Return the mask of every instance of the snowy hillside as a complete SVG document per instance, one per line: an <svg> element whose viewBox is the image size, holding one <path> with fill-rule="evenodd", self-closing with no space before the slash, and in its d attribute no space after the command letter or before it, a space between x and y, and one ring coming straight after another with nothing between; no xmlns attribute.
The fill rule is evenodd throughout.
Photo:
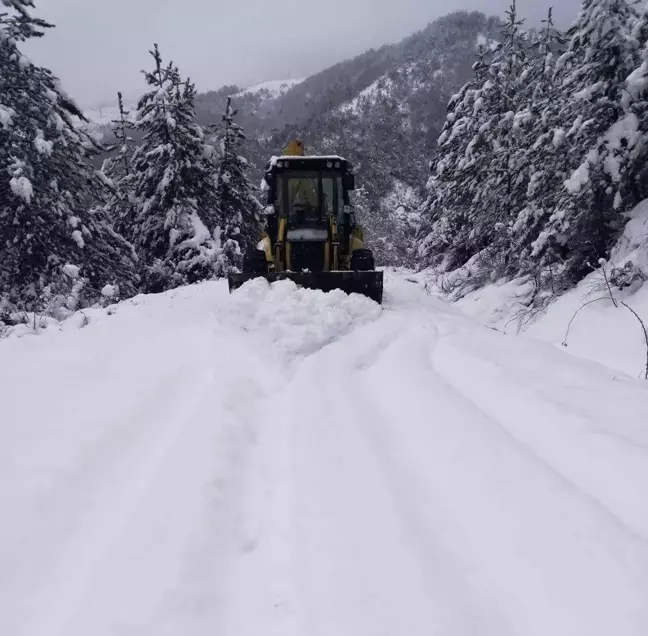
<svg viewBox="0 0 648 636"><path fill-rule="evenodd" d="M113 104L108 104L85 110L84 114L90 122L98 126L109 126L113 120L119 120L119 109L117 103ZM132 113L136 111L137 107L136 103L124 105L126 110Z"/></svg>
<svg viewBox="0 0 648 636"><path fill-rule="evenodd" d="M91 310L39 335L0 340L0 508L4 515L0 529L0 633L15 636L211 635L356 636L360 635L529 636L642 636L648 631L648 385L607 367L571 356L557 346L484 328L401 274L388 274L384 308L361 297L298 290L291 284L251 283L230 297L224 283L207 283L154 296L140 296L107 310Z"/></svg>
<svg viewBox="0 0 648 636"><path fill-rule="evenodd" d="M363 106L370 108L375 105L376 101L381 98L386 98L390 96L390 90L393 85L393 81L387 76L383 76L364 89L352 100L343 104L338 108L338 112L357 114L361 112Z"/></svg>
<svg viewBox="0 0 648 636"><path fill-rule="evenodd" d="M301 79L290 79L288 80L277 80L264 82L248 88L234 95L234 97L242 97L248 95L259 95L268 99L276 99L280 97L292 88L305 80Z"/></svg>
<svg viewBox="0 0 648 636"><path fill-rule="evenodd" d="M120 114L117 101L113 104L106 104L85 110L84 114L88 122L81 124L82 128L94 136L102 143L112 143L114 140L112 130L112 122L119 120ZM124 103L125 112L128 112L128 118L133 119L137 109L137 103Z"/></svg>

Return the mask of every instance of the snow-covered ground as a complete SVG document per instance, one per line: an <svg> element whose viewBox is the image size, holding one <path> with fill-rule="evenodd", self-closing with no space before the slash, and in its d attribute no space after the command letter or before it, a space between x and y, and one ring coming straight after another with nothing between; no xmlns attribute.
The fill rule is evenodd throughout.
<svg viewBox="0 0 648 636"><path fill-rule="evenodd" d="M521 281L502 281L471 293L456 303L463 312L482 322L507 333L515 333L521 329L526 335L559 345L564 342L569 331L565 349L569 352L619 370L634 377L645 377L647 358L646 336L639 318L648 330L648 284L638 280L622 289L613 286L613 295L618 301L616 307L610 299L602 268L600 267L576 287L548 306L546 312L529 321L524 303L529 297L530 286ZM614 270L619 271L628 266L646 280L648 276L648 199L629 214L630 219L621 238L604 267L609 280L614 281ZM628 307L637 313L635 317Z"/></svg>
<svg viewBox="0 0 648 636"><path fill-rule="evenodd" d="M383 309L361 297L298 290L289 283L251 283L229 297L224 283L205 284L121 303L113 311L95 310L36 336L10 337L0 342L0 634L14 636L259 636L396 636L549 636L645 636L648 623L648 384L566 352L561 346L487 329L399 273L388 275Z"/></svg>

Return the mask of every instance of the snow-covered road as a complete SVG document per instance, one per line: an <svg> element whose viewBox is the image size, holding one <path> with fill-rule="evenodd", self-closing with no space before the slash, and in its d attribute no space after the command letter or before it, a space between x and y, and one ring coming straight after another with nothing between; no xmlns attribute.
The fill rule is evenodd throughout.
<svg viewBox="0 0 648 636"><path fill-rule="evenodd" d="M10 636L509 636L645 636L648 632L648 385L538 341L505 335L476 324L399 274L388 276L384 309L363 298L296 290L289 283L249 285L230 297L222 283L207 284L120 304L112 315L99 310L88 313L89 325L79 328L82 317L71 320L62 331L0 341L0 634Z"/></svg>

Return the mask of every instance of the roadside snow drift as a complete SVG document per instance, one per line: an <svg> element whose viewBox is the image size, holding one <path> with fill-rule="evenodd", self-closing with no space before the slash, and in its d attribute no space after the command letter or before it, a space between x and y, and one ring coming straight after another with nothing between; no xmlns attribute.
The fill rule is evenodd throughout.
<svg viewBox="0 0 648 636"><path fill-rule="evenodd" d="M122 303L111 310L94 310L35 336L10 337L0 342L0 634L11 636L274 636L483 635L646 636L648 619L648 384L568 354L560 347L483 328L398 274L388 275L383 309L363 297L302 291L287 281L271 286L258 280L229 295L225 284L209 283Z"/></svg>
<svg viewBox="0 0 648 636"><path fill-rule="evenodd" d="M471 293L457 303L463 312L508 333L515 333L519 328L522 317L522 331L530 336L563 346L567 352L601 363L637 378L646 376L647 345L643 327L636 317L622 305L612 303L603 274L604 268L616 299L625 303L632 308L648 329L648 199L627 215L630 219L608 262L602 264L576 287L550 304L546 312L529 321L524 320L526 309L524 302L530 298L531 286L522 280L502 281ZM569 331L566 341L567 328L577 312Z"/></svg>

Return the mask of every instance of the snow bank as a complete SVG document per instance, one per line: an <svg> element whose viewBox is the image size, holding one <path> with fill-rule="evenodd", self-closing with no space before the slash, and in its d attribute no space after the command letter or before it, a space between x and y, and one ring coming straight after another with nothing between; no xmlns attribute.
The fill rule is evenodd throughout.
<svg viewBox="0 0 648 636"><path fill-rule="evenodd" d="M575 314L587 301L605 297L604 284L601 274L593 273L572 290L550 305L544 314L534 317L530 315L524 301L529 298L532 288L520 280L502 281L470 293L456 303L462 312L505 333L520 333L553 343L578 356L601 363L636 378L645 372L646 358L644 338L640 324L627 310L621 307L617 308L609 301L594 302L583 309L575 319L569 332L567 347L563 346L570 322ZM626 302L648 323L648 289L646 285L630 297L621 294L616 294Z"/></svg>
<svg viewBox="0 0 648 636"><path fill-rule="evenodd" d="M571 327L566 347L563 346L569 324L575 313L587 302L609 297L602 271L596 271L583 280L580 284L549 306L546 312L534 318L530 315L526 304L533 289L525 280L500 281L470 293L456 303L464 313L506 333L523 332L529 336L551 342L571 353L606 365L636 378L644 375L646 364L646 348L642 327L635 317L623 306L616 307L608 300L595 301L579 312ZM611 254L610 261L604 265L607 274L614 284L615 297L629 305L643 320L648 328L648 285L643 281L648 280L648 199L628 214L630 219L621 238Z"/></svg>

